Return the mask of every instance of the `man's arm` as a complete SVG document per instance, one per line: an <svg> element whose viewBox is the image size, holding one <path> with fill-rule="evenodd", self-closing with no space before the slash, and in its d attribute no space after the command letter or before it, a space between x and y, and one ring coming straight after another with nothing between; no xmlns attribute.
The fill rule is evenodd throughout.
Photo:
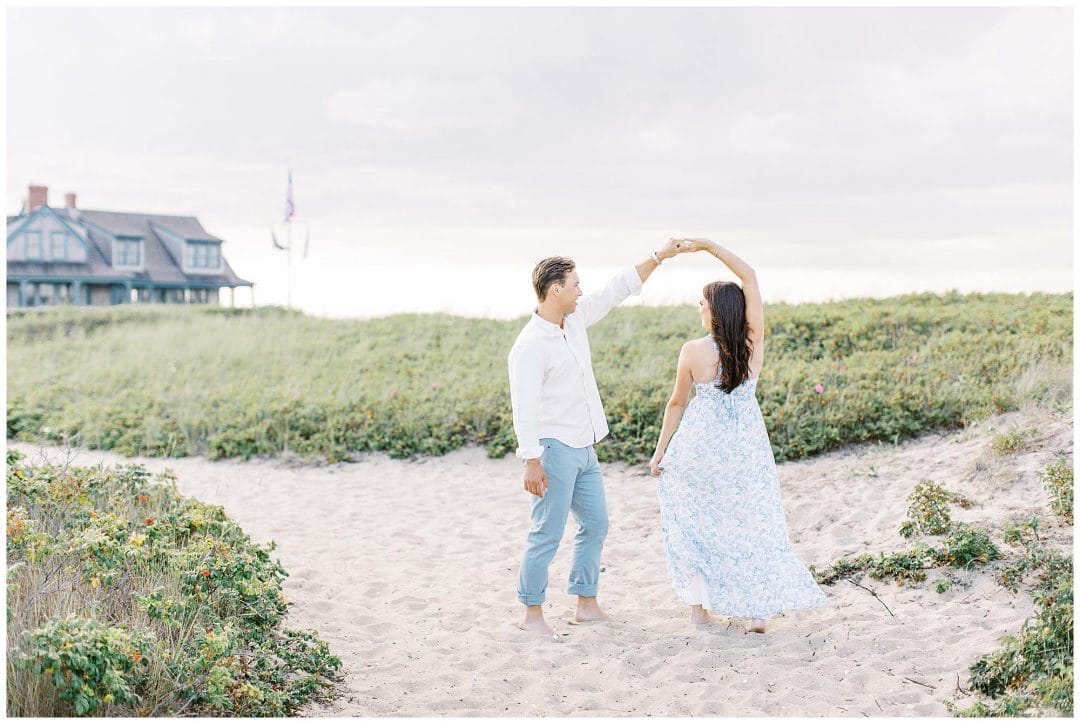
<svg viewBox="0 0 1080 724"><path fill-rule="evenodd" d="M658 258L662 261L669 259L683 252L684 248L679 244L679 240L673 239L669 239L667 243L659 250L656 253ZM644 283L649 277L659 266L651 256L648 259L636 265L635 268L639 276L641 282Z"/></svg>
<svg viewBox="0 0 1080 724"><path fill-rule="evenodd" d="M579 299L576 312L580 313L585 326L590 326L603 319L611 309L619 304L632 294L639 294L643 284L657 267L657 262L650 257L632 268L628 268L614 277L601 291L583 296ZM661 261L672 258L682 252L677 240L671 239L656 254Z"/></svg>
<svg viewBox="0 0 1080 724"><path fill-rule="evenodd" d="M524 488L533 495L543 497L547 489L547 477L540 460L544 448L539 444L539 422L541 394L544 371L543 359L540 354L523 347L515 345L508 356L513 423L518 442L516 456L526 461L523 476Z"/></svg>
<svg viewBox="0 0 1080 724"><path fill-rule="evenodd" d="M541 392L544 370L543 360L539 354L522 346L515 345L508 356L508 362L513 424L518 443L516 456L524 460L539 458L544 451L539 442L539 423Z"/></svg>

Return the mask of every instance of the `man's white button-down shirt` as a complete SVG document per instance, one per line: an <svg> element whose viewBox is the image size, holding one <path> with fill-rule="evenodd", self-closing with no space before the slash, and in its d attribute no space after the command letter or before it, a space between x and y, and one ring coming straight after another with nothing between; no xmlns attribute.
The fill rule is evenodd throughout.
<svg viewBox="0 0 1080 724"><path fill-rule="evenodd" d="M518 442L517 457L527 459L540 457L544 450L538 441L542 438L554 438L571 447L587 447L604 438L609 431L591 364L591 354L586 328L599 321L615 306L632 294L640 294L642 283L636 268L630 267L617 275L601 291L580 297L576 310L565 318L562 327L545 320L535 312L519 334L508 356L513 423Z"/></svg>

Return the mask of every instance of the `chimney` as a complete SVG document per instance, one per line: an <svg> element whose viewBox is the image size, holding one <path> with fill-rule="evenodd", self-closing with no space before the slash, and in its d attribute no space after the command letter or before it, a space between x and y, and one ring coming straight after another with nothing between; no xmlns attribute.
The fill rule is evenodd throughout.
<svg viewBox="0 0 1080 724"><path fill-rule="evenodd" d="M47 205L47 186L41 185L33 185L32 183L29 187L29 193L26 211L29 213L43 206Z"/></svg>
<svg viewBox="0 0 1080 724"><path fill-rule="evenodd" d="M65 194L65 205L67 209L76 209L76 194L73 192L69 192Z"/></svg>

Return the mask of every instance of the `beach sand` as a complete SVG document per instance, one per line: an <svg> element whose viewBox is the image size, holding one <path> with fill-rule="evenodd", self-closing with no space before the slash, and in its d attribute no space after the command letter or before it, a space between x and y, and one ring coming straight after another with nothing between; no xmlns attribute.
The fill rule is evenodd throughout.
<svg viewBox="0 0 1080 724"><path fill-rule="evenodd" d="M529 523L529 503L515 458L492 460L473 447L438 458L403 461L372 453L353 463L303 466L285 457L249 462L131 458L95 451L77 451L74 465L139 461L152 470L174 469L181 492L221 506L259 542L277 541L276 554L290 574L283 587L291 606L286 626L316 629L343 661L340 695L331 705L308 704L301 716L423 715L856 716L946 715L945 699L967 706L968 666L998 646L998 637L1016 632L1034 609L1029 594L1008 592L992 576L1003 562L974 571L936 569L916 588L862 578L881 599L845 580L823 588L830 600L825 608L776 617L765 635L746 634L747 620L722 618L718 626L694 627L667 582L655 484L644 466L603 465L611 528L603 554L600 600L615 622L570 627L575 598L565 593L574 525L572 519L553 565L545 614L563 641L548 642L518 630L517 572ZM791 542L803 562L823 568L841 556L866 552L893 552L912 544L897 533L916 482L931 479L974 500L972 509L952 508L954 518L990 528L999 545L1001 524L1038 514L1043 538L1071 550L1072 530L1049 512L1047 492L1037 474L1056 453L1072 456L1072 416L1027 410L993 418L952 434L931 434L903 444L859 446L779 467ZM1002 458L988 449L995 430L1039 428L1031 450ZM62 449L8 442L28 455L64 456ZM947 572L955 583L942 595L932 585ZM1020 552L1001 545L1007 557Z"/></svg>

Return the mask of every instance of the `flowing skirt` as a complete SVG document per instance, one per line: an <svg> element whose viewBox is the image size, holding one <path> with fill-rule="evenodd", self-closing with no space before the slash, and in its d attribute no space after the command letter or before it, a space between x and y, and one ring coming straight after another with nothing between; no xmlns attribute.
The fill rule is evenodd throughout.
<svg viewBox="0 0 1080 724"><path fill-rule="evenodd" d="M709 386L691 401L662 461L658 491L669 578L679 596L690 605L699 604L715 614L766 619L783 611L817 608L828 600L792 549L781 502L779 480L765 425L753 391L753 380L728 395Z"/></svg>

